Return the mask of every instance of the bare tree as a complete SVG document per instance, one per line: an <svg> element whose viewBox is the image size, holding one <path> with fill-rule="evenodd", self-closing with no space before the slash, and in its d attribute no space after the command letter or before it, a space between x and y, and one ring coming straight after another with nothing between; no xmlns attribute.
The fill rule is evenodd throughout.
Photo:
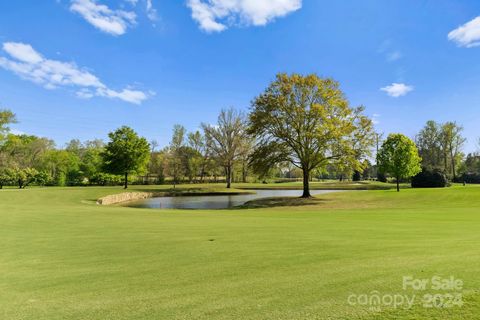
<svg viewBox="0 0 480 320"><path fill-rule="evenodd" d="M242 113L233 109L229 109L227 110L222 110L218 118L218 122L216 126L206 124L202 124L206 140L207 145L211 153L224 168L226 177L227 188L231 188L233 164L239 158L243 150L242 146L247 138L246 129L246 122L245 115Z"/></svg>

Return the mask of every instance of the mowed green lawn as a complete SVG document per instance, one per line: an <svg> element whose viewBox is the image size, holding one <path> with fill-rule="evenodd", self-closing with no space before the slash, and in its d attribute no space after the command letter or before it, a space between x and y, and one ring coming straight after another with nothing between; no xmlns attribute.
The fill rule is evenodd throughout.
<svg viewBox="0 0 480 320"><path fill-rule="evenodd" d="M278 319L477 319L480 309L480 187L468 186L439 190L367 191L354 191L321 196L322 201L315 206L213 211L169 211L96 206L94 200L104 195L121 192L120 188L38 188L23 190L0 190L0 319ZM417 278L446 277L452 276L463 280L463 306L447 309L426 309L418 304L410 310L384 308L370 310L368 306L350 305L347 300L351 294L368 294L375 290L382 294L417 294L421 296L424 292L402 291L402 277L409 275Z"/></svg>

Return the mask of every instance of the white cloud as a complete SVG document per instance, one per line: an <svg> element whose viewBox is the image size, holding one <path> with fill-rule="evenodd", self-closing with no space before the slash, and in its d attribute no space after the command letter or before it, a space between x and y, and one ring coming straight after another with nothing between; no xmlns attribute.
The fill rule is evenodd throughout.
<svg viewBox="0 0 480 320"><path fill-rule="evenodd" d="M187 0L187 6L192 10L192 18L198 22L201 29L207 32L220 32L228 28L229 25L236 24L262 26L267 24L276 18L285 16L290 13L300 9L302 5L302 0Z"/></svg>
<svg viewBox="0 0 480 320"><path fill-rule="evenodd" d="M116 36L124 34L128 27L136 23L136 15L134 12L121 10L113 10L102 4L97 4L96 0L72 0L71 3L70 10L79 14L87 21L99 30Z"/></svg>
<svg viewBox="0 0 480 320"><path fill-rule="evenodd" d="M404 96L410 92L414 90L414 87L401 83L393 83L390 85L382 88L379 90L386 92L389 96L397 98L398 97Z"/></svg>
<svg viewBox="0 0 480 320"><path fill-rule="evenodd" d="M22 43L4 43L3 49L10 55L18 60L29 63L37 63L42 61L43 59L30 45L26 45Z"/></svg>
<svg viewBox="0 0 480 320"><path fill-rule="evenodd" d="M480 16L479 16L463 25L452 31L448 35L448 39L451 41L456 42L458 46L463 47L472 48L470 47L475 47L480 45Z"/></svg>
<svg viewBox="0 0 480 320"><path fill-rule="evenodd" d="M11 42L7 42L3 44L3 49L11 58L0 56L0 67L13 72L23 79L31 81L40 85L47 89L55 89L61 87L72 87L77 89L76 93L77 97L87 99L95 96L99 96L119 99L131 103L140 104L149 97L149 94L129 88L124 89L120 91L116 91L109 88L103 83L95 75L71 62L64 62L45 58L28 44Z"/></svg>
<svg viewBox="0 0 480 320"><path fill-rule="evenodd" d="M124 89L121 91L116 91L106 88L97 88L96 94L100 96L108 97L109 98L117 98L130 103L139 104L148 98L147 94L141 91L134 90L128 89Z"/></svg>
<svg viewBox="0 0 480 320"><path fill-rule="evenodd" d="M149 20L154 21L158 20L158 17L157 10L153 7L152 0L146 0L146 6L147 18L148 16Z"/></svg>

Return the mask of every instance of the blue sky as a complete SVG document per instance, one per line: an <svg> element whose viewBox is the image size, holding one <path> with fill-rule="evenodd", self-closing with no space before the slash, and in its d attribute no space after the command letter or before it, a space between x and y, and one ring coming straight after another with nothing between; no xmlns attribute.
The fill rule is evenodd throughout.
<svg viewBox="0 0 480 320"><path fill-rule="evenodd" d="M369 115L375 118L379 130L385 132L401 132L413 137L427 120L455 120L464 126L468 142L466 151L475 151L480 117L480 49L477 45L480 38L480 4L479 0L350 0L334 1L312 0L113 0L19 0L0 2L0 106L14 110L21 122L13 127L18 131L53 138L60 146L72 138L89 139L106 137L108 132L122 125L129 125L149 139L157 139L162 146L168 143L173 125L180 122L190 130L196 130L201 122L214 123L221 108L232 107L247 110L251 100L263 90L278 72L316 73L338 79L352 105L365 105Z"/></svg>

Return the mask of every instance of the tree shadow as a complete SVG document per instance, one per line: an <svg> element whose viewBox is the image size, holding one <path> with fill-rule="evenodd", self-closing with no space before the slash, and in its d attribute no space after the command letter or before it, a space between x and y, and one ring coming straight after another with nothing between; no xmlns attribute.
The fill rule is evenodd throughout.
<svg viewBox="0 0 480 320"><path fill-rule="evenodd" d="M272 197L270 198L265 198L253 200L246 203L231 209L258 209L263 208L286 207L314 206L328 202L329 200L322 199L314 197L309 198L289 197Z"/></svg>

